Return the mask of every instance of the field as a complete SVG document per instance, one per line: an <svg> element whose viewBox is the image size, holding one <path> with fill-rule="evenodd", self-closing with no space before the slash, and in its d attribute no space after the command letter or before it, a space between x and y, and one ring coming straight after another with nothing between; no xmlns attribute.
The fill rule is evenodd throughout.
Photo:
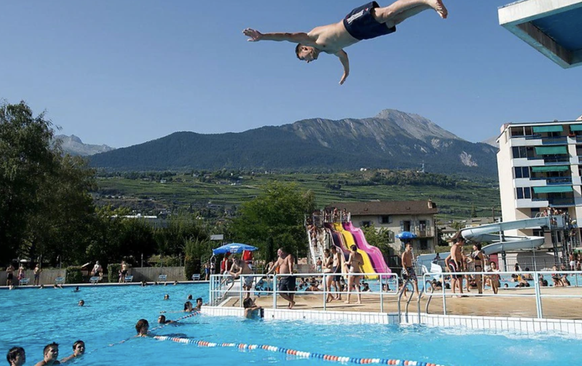
<svg viewBox="0 0 582 366"><path fill-rule="evenodd" d="M302 190L310 190L314 192L318 206L323 207L331 202L346 201L390 200L426 200L430 199L436 203L439 209L438 218L442 221L465 219L472 216L481 217L489 217L499 214L499 193L496 181L474 181L437 175L420 175L416 173L354 172L330 173L326 174L310 173L247 173L218 171L209 173L161 173L119 174L115 176L101 176L97 178L98 190L95 196L99 205L127 206L142 214L157 214L160 210L191 209L201 211L214 209L235 211L237 206L259 195L264 186L271 181L294 183Z"/></svg>

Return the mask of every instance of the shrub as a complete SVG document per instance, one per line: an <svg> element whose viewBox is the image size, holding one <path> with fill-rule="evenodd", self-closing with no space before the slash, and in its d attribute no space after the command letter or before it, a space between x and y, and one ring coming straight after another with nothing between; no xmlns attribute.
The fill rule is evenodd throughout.
<svg viewBox="0 0 582 366"><path fill-rule="evenodd" d="M72 284L73 283L81 283L83 282L82 269L81 267L76 266L66 267L66 283Z"/></svg>
<svg viewBox="0 0 582 366"><path fill-rule="evenodd" d="M113 264L109 264L107 268L108 272L108 282L113 283L115 283L119 281L119 272L121 269L121 264L117 263Z"/></svg>

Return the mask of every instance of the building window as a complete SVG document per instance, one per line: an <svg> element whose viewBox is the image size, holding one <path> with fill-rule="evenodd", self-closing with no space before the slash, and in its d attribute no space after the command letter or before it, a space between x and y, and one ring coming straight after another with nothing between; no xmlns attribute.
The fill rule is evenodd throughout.
<svg viewBox="0 0 582 366"><path fill-rule="evenodd" d="M427 250L428 248L428 240L426 239L421 239L419 240L420 246L420 250Z"/></svg>
<svg viewBox="0 0 582 366"><path fill-rule="evenodd" d="M521 158L526 158L527 156L527 150L525 146L519 146L515 147L512 147L512 151L513 157L514 159Z"/></svg>
<svg viewBox="0 0 582 366"><path fill-rule="evenodd" d="M517 188L516 189L516 195L517 199L531 199L531 188L529 187L519 187Z"/></svg>
<svg viewBox="0 0 582 366"><path fill-rule="evenodd" d="M380 218L380 223L383 224L388 224L392 223L392 219L390 215L382 215Z"/></svg>
<svg viewBox="0 0 582 366"><path fill-rule="evenodd" d="M544 230L542 229L533 229L533 236L543 237L544 235Z"/></svg>
<svg viewBox="0 0 582 366"><path fill-rule="evenodd" d="M369 227L371 226L371 222L369 221L362 221L361 223L361 227Z"/></svg>
<svg viewBox="0 0 582 366"><path fill-rule="evenodd" d="M529 178L530 176L530 168L528 167L514 167L514 175L516 179L519 178Z"/></svg>

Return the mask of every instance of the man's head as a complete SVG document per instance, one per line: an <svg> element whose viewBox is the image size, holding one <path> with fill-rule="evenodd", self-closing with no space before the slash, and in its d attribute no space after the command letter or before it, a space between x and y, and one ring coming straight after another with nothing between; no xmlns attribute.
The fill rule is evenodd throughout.
<svg viewBox="0 0 582 366"><path fill-rule="evenodd" d="M167 323L166 322L166 318L165 315L160 315L158 318L158 323L163 324Z"/></svg>
<svg viewBox="0 0 582 366"><path fill-rule="evenodd" d="M406 245L406 246L405 250L407 251L411 251L413 248L413 246L411 242L407 242Z"/></svg>
<svg viewBox="0 0 582 366"><path fill-rule="evenodd" d="M145 319L139 319L135 327L138 335L143 335L147 334L149 327L149 322Z"/></svg>
<svg viewBox="0 0 582 366"><path fill-rule="evenodd" d="M202 301L203 303L202 297L201 299L200 297L196 299L196 304L198 305L202 305Z"/></svg>
<svg viewBox="0 0 582 366"><path fill-rule="evenodd" d="M47 360L54 360L58 359L59 350L58 349L58 344L53 342L53 343L46 345L43 350L44 359Z"/></svg>
<svg viewBox="0 0 582 366"><path fill-rule="evenodd" d="M278 249L277 253L279 257L284 258L287 254L284 248L279 248L281 249Z"/></svg>
<svg viewBox="0 0 582 366"><path fill-rule="evenodd" d="M295 49L296 57L300 60L306 61L308 63L317 59L320 51L313 47L300 44L298 44Z"/></svg>
<svg viewBox="0 0 582 366"><path fill-rule="evenodd" d="M24 348L20 347L12 347L8 352L6 357L9 364L12 365L23 365L26 361Z"/></svg>

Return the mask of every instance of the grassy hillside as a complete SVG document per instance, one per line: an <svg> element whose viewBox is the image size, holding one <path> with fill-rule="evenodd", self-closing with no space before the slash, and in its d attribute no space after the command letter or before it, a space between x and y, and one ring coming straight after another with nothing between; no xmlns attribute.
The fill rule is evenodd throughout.
<svg viewBox="0 0 582 366"><path fill-rule="evenodd" d="M320 207L334 201L393 200L433 200L439 207L439 218L443 220L464 219L474 214L478 216L492 216L492 209L499 209L499 193L496 181L474 181L433 174L425 174L406 171L402 172L386 171L332 173L327 174L305 173L251 173L224 171L214 172L178 173L129 173L99 177L96 197L99 204L107 204L130 207L143 214L157 214L162 210L189 209L200 212L220 211L235 211L238 205L256 196L266 183L273 180L296 183L300 188L312 190Z"/></svg>

